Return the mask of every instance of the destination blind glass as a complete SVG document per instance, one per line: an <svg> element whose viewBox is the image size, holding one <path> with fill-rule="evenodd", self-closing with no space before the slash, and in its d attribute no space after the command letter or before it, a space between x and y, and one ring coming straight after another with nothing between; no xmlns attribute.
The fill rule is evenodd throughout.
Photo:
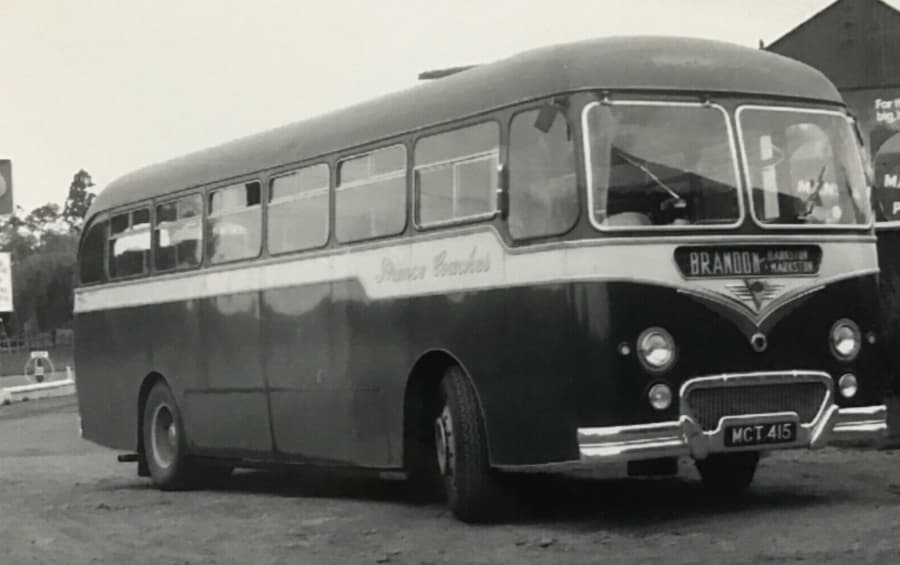
<svg viewBox="0 0 900 565"><path fill-rule="evenodd" d="M741 217L733 149L724 112L719 107L684 104L615 103L589 106L585 116L589 151L589 173L593 221L600 227L727 225L736 223Z"/></svg>
<svg viewBox="0 0 900 565"><path fill-rule="evenodd" d="M686 246L678 247L675 252L675 260L682 274L686 277L730 277L775 276L807 276L817 274L821 263L822 253L821 248L815 245L743 246Z"/></svg>
<svg viewBox="0 0 900 565"><path fill-rule="evenodd" d="M870 191L859 155L856 137L847 118L839 113L771 108L744 107L737 113L752 195L754 217L763 224L868 225L871 221Z"/></svg>

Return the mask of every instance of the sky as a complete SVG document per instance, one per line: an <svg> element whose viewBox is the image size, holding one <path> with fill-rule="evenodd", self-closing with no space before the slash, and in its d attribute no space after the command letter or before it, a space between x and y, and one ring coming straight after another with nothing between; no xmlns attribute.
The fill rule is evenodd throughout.
<svg viewBox="0 0 900 565"><path fill-rule="evenodd" d="M533 47L595 37L622 35L671 35L710 38L756 47L760 39L768 44L829 4L832 0L423 0L328 0L324 2L261 0L127 0L0 0L0 157L13 159L15 203L28 211L47 202L63 203L73 176L82 167L91 174L97 189L135 168L325 112L416 84L418 73L430 69L489 62Z"/></svg>

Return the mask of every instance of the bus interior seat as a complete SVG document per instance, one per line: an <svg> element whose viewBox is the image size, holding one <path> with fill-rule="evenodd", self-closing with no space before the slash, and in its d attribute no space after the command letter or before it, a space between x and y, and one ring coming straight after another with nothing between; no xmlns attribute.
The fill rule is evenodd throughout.
<svg viewBox="0 0 900 565"><path fill-rule="evenodd" d="M609 226L648 226L653 224L649 216L639 212L628 211L614 214L607 217L605 224Z"/></svg>

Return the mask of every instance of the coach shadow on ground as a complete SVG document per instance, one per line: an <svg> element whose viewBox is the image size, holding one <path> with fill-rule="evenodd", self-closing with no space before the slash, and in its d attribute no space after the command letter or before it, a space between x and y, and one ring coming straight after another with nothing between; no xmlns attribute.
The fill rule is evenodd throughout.
<svg viewBox="0 0 900 565"><path fill-rule="evenodd" d="M650 524L661 524L695 516L707 516L711 519L726 515L744 513L755 509L784 510L829 505L834 497L843 498L853 493L839 484L817 485L817 492L791 485L759 487L735 496L719 496L702 487L695 477L683 475L676 478L644 479L595 479L563 474L516 474L504 478L510 489L506 502L508 509L498 517L501 524L525 524L535 522L571 523L591 528L617 529ZM429 486L405 481L388 481L352 470L329 470L311 467L273 471L242 471L224 479L220 478L207 486L203 492L228 492L269 495L290 498L339 499L408 506L423 509L439 509L445 501ZM108 490L132 489L137 490L152 489L151 485L141 482L127 485L107 486Z"/></svg>

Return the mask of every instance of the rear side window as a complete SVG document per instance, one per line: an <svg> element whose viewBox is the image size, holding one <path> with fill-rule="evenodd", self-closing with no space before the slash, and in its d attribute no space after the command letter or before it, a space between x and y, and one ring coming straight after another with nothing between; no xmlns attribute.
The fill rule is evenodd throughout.
<svg viewBox="0 0 900 565"><path fill-rule="evenodd" d="M104 264L104 250L106 245L107 235L107 221L102 221L92 225L88 230L82 243L79 260L79 270L80 280L82 284L87 284L101 282L105 279Z"/></svg>
<svg viewBox="0 0 900 565"><path fill-rule="evenodd" d="M415 176L417 200L417 223L424 227L490 216L495 210L499 136L499 127L494 121L476 125L420 139L415 145Z"/></svg>
<svg viewBox="0 0 900 565"><path fill-rule="evenodd" d="M329 219L329 168L327 164L318 164L270 180L268 211L268 244L270 253L275 254L308 249L322 246L328 241Z"/></svg>
<svg viewBox="0 0 900 565"><path fill-rule="evenodd" d="M261 185L257 180L233 185L212 191L208 194L209 204L209 235L207 243L207 251L211 263L220 263L259 256L261 248Z"/></svg>
<svg viewBox="0 0 900 565"><path fill-rule="evenodd" d="M406 190L406 150L404 146L397 145L343 161L338 165L338 178L335 196L336 234L339 241L348 242L398 234L403 231L406 224L407 195Z"/></svg>
<svg viewBox="0 0 900 565"><path fill-rule="evenodd" d="M109 275L113 279L140 275L149 272L151 239L150 234L150 208L143 208L112 216L110 220L108 264Z"/></svg>
<svg viewBox="0 0 900 565"><path fill-rule="evenodd" d="M546 133L538 125L539 109L518 114L513 118L510 129L509 152L509 230L514 238L520 239L561 234L573 226L578 217L579 209L576 180L574 145L564 115L556 114Z"/></svg>
<svg viewBox="0 0 900 565"><path fill-rule="evenodd" d="M156 246L155 259L155 269L161 272L198 266L202 261L202 222L203 204L202 195L196 194L156 206L154 241Z"/></svg>

